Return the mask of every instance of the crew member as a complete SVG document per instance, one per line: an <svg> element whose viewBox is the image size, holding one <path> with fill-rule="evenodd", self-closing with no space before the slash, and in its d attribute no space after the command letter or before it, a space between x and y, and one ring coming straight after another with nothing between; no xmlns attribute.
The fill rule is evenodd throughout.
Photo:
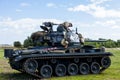
<svg viewBox="0 0 120 80"><path fill-rule="evenodd" d="M84 44L84 39L82 35L83 34L77 33L79 40L79 41L83 46Z"/></svg>
<svg viewBox="0 0 120 80"><path fill-rule="evenodd" d="M65 32L63 31L68 32L70 31L69 27L72 27L72 23L68 22L65 22L61 24L57 27L57 31L60 32Z"/></svg>
<svg viewBox="0 0 120 80"><path fill-rule="evenodd" d="M66 22L65 22L61 24L57 27L57 31L63 33L64 34L64 38L62 39L61 44L66 48L67 48L69 43L67 34L70 30L69 27L72 27L72 23Z"/></svg>

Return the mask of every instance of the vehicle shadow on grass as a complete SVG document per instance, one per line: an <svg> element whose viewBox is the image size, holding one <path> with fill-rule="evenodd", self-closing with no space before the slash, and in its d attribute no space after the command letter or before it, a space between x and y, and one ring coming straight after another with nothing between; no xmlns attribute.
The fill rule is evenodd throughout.
<svg viewBox="0 0 120 80"><path fill-rule="evenodd" d="M39 79L31 75L24 73L0 73L0 76L1 80L37 80L35 79L39 80Z"/></svg>

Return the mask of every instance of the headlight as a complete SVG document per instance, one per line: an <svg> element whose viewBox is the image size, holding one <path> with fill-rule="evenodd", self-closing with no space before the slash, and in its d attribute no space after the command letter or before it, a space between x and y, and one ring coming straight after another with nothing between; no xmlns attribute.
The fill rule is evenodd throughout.
<svg viewBox="0 0 120 80"><path fill-rule="evenodd" d="M20 55L22 51L20 50L15 50L13 56L15 56Z"/></svg>
<svg viewBox="0 0 120 80"><path fill-rule="evenodd" d="M105 47L103 45L101 48L101 52L105 52Z"/></svg>

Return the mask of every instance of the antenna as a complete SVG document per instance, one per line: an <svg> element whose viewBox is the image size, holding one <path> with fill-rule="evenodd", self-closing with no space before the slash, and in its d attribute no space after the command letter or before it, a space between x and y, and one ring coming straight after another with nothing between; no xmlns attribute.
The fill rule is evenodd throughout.
<svg viewBox="0 0 120 80"><path fill-rule="evenodd" d="M77 30L77 26L76 29L76 34L78 34Z"/></svg>

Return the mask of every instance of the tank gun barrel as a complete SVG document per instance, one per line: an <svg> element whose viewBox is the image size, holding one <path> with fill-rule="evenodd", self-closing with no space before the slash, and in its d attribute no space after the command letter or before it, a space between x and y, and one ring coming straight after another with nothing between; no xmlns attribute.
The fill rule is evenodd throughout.
<svg viewBox="0 0 120 80"><path fill-rule="evenodd" d="M41 24L47 25L45 26L52 25L50 26L55 25L59 25L59 24L51 22L44 22Z"/></svg>
<svg viewBox="0 0 120 80"><path fill-rule="evenodd" d="M60 24L54 23L51 24L55 25L59 25Z"/></svg>
<svg viewBox="0 0 120 80"><path fill-rule="evenodd" d="M85 42L106 42L108 40L85 40Z"/></svg>

